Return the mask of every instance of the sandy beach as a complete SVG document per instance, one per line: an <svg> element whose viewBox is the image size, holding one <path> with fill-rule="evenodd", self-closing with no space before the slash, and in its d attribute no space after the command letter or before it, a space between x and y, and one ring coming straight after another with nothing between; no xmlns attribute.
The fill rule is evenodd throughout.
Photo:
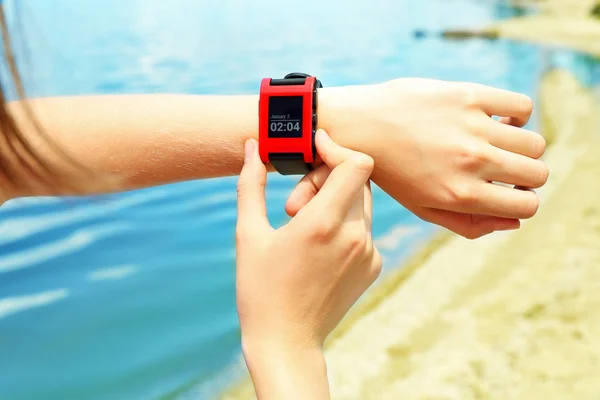
<svg viewBox="0 0 600 400"><path fill-rule="evenodd" d="M596 96L582 89L570 74L554 71L543 80L542 91L548 114L555 116L545 124L547 129L557 129L556 140L545 158L552 170L552 178L542 192L542 207L536 217L524 223L522 229L514 233L496 234L478 241L468 241L454 237L439 249L395 291L342 335L327 352L333 399L600 399L600 132L597 117L600 113Z"/></svg>
<svg viewBox="0 0 600 400"><path fill-rule="evenodd" d="M551 170L550 182L539 191L542 202L538 215L524 223L519 231L498 233L473 241L443 233L411 260L405 268L390 275L342 324L333 334L326 351L332 398L342 400L396 399L411 400L456 400L557 399L600 400L600 88L584 88L568 71L554 70L544 76L540 85L539 107L542 131L551 144L544 158ZM254 399L251 385L247 382L225 395L223 399ZM593 53L597 44L588 42Z"/></svg>

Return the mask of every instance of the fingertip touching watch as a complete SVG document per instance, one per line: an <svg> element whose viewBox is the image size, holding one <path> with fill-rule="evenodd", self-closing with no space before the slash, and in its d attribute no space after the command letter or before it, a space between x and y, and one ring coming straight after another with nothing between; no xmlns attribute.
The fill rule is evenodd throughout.
<svg viewBox="0 0 600 400"><path fill-rule="evenodd" d="M280 174L285 175L305 174L312 170L312 164L315 160L315 148L314 139L318 122L317 117L317 89L322 87L321 82L314 77L303 73L290 73L282 79L265 78L261 81L259 104L259 152L261 159L264 163L271 163Z"/></svg>

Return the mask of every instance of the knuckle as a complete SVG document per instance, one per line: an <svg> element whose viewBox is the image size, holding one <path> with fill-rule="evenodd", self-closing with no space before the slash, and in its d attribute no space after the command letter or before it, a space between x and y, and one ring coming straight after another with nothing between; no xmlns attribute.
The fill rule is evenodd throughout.
<svg viewBox="0 0 600 400"><path fill-rule="evenodd" d="M418 208L420 209L410 209L410 211L423 221L429 223L433 223L434 219L435 219L428 210L423 208ZM443 204L443 201L438 204Z"/></svg>
<svg viewBox="0 0 600 400"><path fill-rule="evenodd" d="M475 112L466 113L466 114L463 120L464 128L466 132L477 137L485 137L482 127L481 120Z"/></svg>
<svg viewBox="0 0 600 400"><path fill-rule="evenodd" d="M247 182L247 180L242 177L241 176L238 180L236 187L237 192L238 196L242 196L247 192L249 184L249 182Z"/></svg>
<svg viewBox="0 0 600 400"><path fill-rule="evenodd" d="M418 214L420 215L416 215L423 221L429 223L433 223L433 219L428 215Z"/></svg>
<svg viewBox="0 0 600 400"><path fill-rule="evenodd" d="M243 170L237 181L236 188L238 195L242 194L243 195L250 191L262 189L266 186L266 178L267 180L266 174L257 178L251 176Z"/></svg>
<svg viewBox="0 0 600 400"><path fill-rule="evenodd" d="M477 87L476 85L469 83L462 83L459 87L458 93L458 97L463 106L467 108L479 108L480 104L479 103L479 97Z"/></svg>
<svg viewBox="0 0 600 400"><path fill-rule="evenodd" d="M483 145L475 141L471 142L468 142L461 145L456 152L456 157L457 161L461 167L469 172L475 172L481 169L488 161L489 157L484 145Z"/></svg>
<svg viewBox="0 0 600 400"><path fill-rule="evenodd" d="M469 240L474 240L486 235L493 231L481 225L481 219L476 216L478 215L471 214L471 224L466 227L464 231L460 233L463 237Z"/></svg>
<svg viewBox="0 0 600 400"><path fill-rule="evenodd" d="M337 221L332 218L323 217L318 220L314 224L312 228L312 234L314 238L318 241L330 241L337 231L339 225Z"/></svg>
<svg viewBox="0 0 600 400"><path fill-rule="evenodd" d="M239 194L243 192L245 185L244 179L240 178L237 183L236 186L237 193Z"/></svg>
<svg viewBox="0 0 600 400"><path fill-rule="evenodd" d="M489 232L482 232L482 231L474 227L469 229L463 234L463 237L469 240L474 240L479 238L483 236Z"/></svg>
<svg viewBox="0 0 600 400"><path fill-rule="evenodd" d="M364 256L364 258L369 260L373 258L374 253L376 250L373 242L367 238L364 248L362 252ZM367 236L366 231L365 229L365 237Z"/></svg>
<svg viewBox="0 0 600 400"><path fill-rule="evenodd" d="M365 232L358 229L356 229L347 235L347 245L350 252L355 255L359 255L364 253L366 249L367 245L367 236Z"/></svg>
<svg viewBox="0 0 600 400"><path fill-rule="evenodd" d="M457 207L464 208L469 208L475 205L477 197L474 189L472 185L463 183L452 185L448 192L449 198L449 203Z"/></svg>

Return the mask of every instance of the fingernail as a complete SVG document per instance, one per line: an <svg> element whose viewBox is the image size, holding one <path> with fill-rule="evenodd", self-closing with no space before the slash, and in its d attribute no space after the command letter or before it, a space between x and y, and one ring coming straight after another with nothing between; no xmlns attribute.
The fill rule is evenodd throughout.
<svg viewBox="0 0 600 400"><path fill-rule="evenodd" d="M245 142L245 153L244 162L245 164L249 163L252 159L253 154L254 150L254 144L252 139L250 139Z"/></svg>

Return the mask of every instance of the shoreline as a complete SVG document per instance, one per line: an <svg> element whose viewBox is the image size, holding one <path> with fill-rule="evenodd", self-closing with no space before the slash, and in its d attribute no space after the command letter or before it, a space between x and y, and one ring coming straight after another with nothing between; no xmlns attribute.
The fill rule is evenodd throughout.
<svg viewBox="0 0 600 400"><path fill-rule="evenodd" d="M400 264L399 268L395 268L387 273L360 302L355 305L330 335L325 344L325 349L330 348L347 333L358 320L373 310L387 298L392 293L396 290L400 289L404 282L412 276L418 269L422 268L431 257L451 240L453 236L451 232L439 229L422 243L416 251Z"/></svg>
<svg viewBox="0 0 600 400"><path fill-rule="evenodd" d="M522 2L540 11L537 14L506 19L490 25L476 29L469 29L447 30L441 35L449 39L458 39L481 38L493 40L499 38L532 43L541 46L574 50L600 59L600 18L589 15L597 0L548 0L544 1L535 0Z"/></svg>

